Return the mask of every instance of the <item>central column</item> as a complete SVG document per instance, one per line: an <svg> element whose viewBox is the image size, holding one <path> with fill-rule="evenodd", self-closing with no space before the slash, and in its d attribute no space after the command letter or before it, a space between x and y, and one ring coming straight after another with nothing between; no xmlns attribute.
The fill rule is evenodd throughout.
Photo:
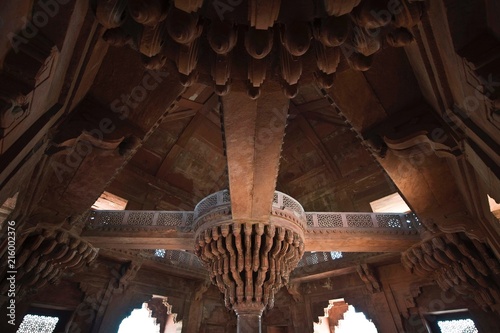
<svg viewBox="0 0 500 333"><path fill-rule="evenodd" d="M223 191L208 197L201 201L195 209L196 254L208 270L212 281L224 295L225 304L228 309L234 310L238 317L238 333L261 333L261 320L264 309L273 307L275 293L288 282L290 273L296 266L304 251L304 235L305 215L301 206L298 213L286 212L277 203L273 206L273 200L283 194L275 193L281 150L285 131L289 100L284 96L279 88L270 83L269 89L265 89L259 99L251 100L245 92L234 91L222 98L223 125L225 137L229 182L229 192Z"/></svg>
<svg viewBox="0 0 500 333"><path fill-rule="evenodd" d="M262 313L264 309L264 305L259 305L254 303L253 306L242 305L238 305L233 308L238 318L237 321L237 333L262 333L261 325Z"/></svg>

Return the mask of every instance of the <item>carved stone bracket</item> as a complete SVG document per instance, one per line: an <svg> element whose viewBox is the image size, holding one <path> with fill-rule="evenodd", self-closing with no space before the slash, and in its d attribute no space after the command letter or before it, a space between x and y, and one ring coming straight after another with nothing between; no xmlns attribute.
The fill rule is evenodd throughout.
<svg viewBox="0 0 500 333"><path fill-rule="evenodd" d="M63 272L78 272L87 267L94 261L97 256L98 250L85 240L64 230L58 229L36 229L27 237L19 249L17 254L16 267L9 267L8 270L12 270L17 269L16 282L16 294L20 299L28 293L35 293L49 282L53 284L58 282ZM9 283L4 279L1 285L1 292L4 293L9 289Z"/></svg>
<svg viewBox="0 0 500 333"><path fill-rule="evenodd" d="M500 291L499 279L500 271L500 264L487 244L468 237L465 233L437 233L415 245L402 254L402 263L410 272L422 277L434 279L443 290L452 290L461 295L472 298L483 308L498 311L499 307Z"/></svg>
<svg viewBox="0 0 500 333"><path fill-rule="evenodd" d="M129 284L135 277L137 273L141 266L144 259L142 257L137 259L133 260L126 263L122 264L120 268L119 277L118 276L114 285L115 288L114 293L123 293Z"/></svg>
<svg viewBox="0 0 500 333"><path fill-rule="evenodd" d="M303 297L302 293L300 289L301 284L296 282L291 282L287 284L286 288L289 294L291 295L295 302L303 302Z"/></svg>
<svg viewBox="0 0 500 333"><path fill-rule="evenodd" d="M374 293L379 292L382 290L382 286L378 278L374 269L374 268L367 264L362 264L357 267L357 271L361 279L362 279L366 286L369 292Z"/></svg>

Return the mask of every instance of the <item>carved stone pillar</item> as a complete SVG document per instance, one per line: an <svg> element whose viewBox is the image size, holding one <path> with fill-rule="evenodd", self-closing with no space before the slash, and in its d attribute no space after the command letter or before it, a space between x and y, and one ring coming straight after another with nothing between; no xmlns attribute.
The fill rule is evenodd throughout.
<svg viewBox="0 0 500 333"><path fill-rule="evenodd" d="M269 222L252 223L252 220L244 223L234 221L230 213L230 201L226 191L215 194L206 198L199 203L195 212L196 253L208 269L212 281L224 295L226 307L235 311L238 316L238 332L261 332L261 316L264 309L273 307L275 294L282 286L288 283L290 273L297 264L304 252L304 217L299 217L293 212L279 208L273 206ZM214 195L226 196L226 203L213 205Z"/></svg>
<svg viewBox="0 0 500 333"><path fill-rule="evenodd" d="M252 304L251 306L244 305L240 305L233 308L238 317L237 322L237 333L261 333L262 331L261 324L262 326L262 314L264 306L260 306L256 304Z"/></svg>

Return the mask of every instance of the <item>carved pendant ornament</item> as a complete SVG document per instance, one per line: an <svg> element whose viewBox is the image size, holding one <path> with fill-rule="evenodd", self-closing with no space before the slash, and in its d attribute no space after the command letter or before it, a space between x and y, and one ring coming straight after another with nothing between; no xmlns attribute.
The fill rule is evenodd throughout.
<svg viewBox="0 0 500 333"><path fill-rule="evenodd" d="M196 244L195 252L207 269L212 281L224 295L225 304L228 309L234 310L239 314L246 312L261 312L266 308L271 309L274 305L274 295L282 287L288 284L290 274L302 257L305 247L304 243L305 217L298 218L296 214L273 206L268 222L244 221L236 221L232 219L229 200L223 204L210 204L211 197L207 197L196 208L194 226Z"/></svg>
<svg viewBox="0 0 500 333"><path fill-rule="evenodd" d="M446 291L451 290L460 295L471 298L485 310L494 310L500 298L500 265L488 245L478 240L469 238L464 232L448 233L438 232L410 248L402 254L402 263L410 272L424 278L430 278L436 281L440 288Z"/></svg>
<svg viewBox="0 0 500 333"><path fill-rule="evenodd" d="M399 0L323 0L318 8L316 2L301 3L261 0L214 1L192 0L188 1L136 0L92 0L93 8L97 20L106 30L102 37L111 45L121 47L127 46L139 51L146 68L160 70L169 60L177 67L181 83L187 87L196 81L213 86L217 94L226 95L236 81L246 86L249 97L256 98L260 95L260 88L266 79L279 81L286 96L292 99L297 93L301 81L315 80L322 89L332 87L337 68L365 71L372 65L375 54L385 47L402 47L414 41L412 30L420 21L425 9L423 1Z"/></svg>
<svg viewBox="0 0 500 333"><path fill-rule="evenodd" d="M29 293L34 293L48 283L57 283L60 277L63 272L78 272L91 264L97 258L98 250L89 243L78 236L72 234L65 230L43 229L35 229L25 240L18 251L16 263L17 274L16 277L16 293L17 297L22 298ZM3 295L9 288L8 280L4 280L0 285L1 291Z"/></svg>

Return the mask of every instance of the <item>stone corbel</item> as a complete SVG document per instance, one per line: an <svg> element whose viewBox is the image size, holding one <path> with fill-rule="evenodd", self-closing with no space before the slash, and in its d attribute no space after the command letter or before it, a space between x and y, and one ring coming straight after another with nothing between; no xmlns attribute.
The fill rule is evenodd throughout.
<svg viewBox="0 0 500 333"><path fill-rule="evenodd" d="M374 293L380 292L382 289L381 283L376 275L374 268L367 264L362 264L358 266L357 267L357 271L359 275L359 276L363 281L365 284L369 292Z"/></svg>
<svg viewBox="0 0 500 333"><path fill-rule="evenodd" d="M399 156L405 158L409 158L417 154L434 154L439 157L452 158L461 155L461 152L459 143L449 129L447 124L436 118L427 105L421 105L407 112L403 115L390 117L379 124L363 132L362 135L365 143L375 155L384 158L388 149L392 150Z"/></svg>
<svg viewBox="0 0 500 333"><path fill-rule="evenodd" d="M388 148L396 152L403 157L409 157L415 154L426 154L433 153L440 157L447 157L454 158L453 148L441 143L433 141L428 135L429 133L421 131L412 134L412 135L399 139L392 139L388 137L383 137L384 141Z"/></svg>
<svg viewBox="0 0 500 333"><path fill-rule="evenodd" d="M290 295L291 295L295 302L303 302L303 296L300 288L301 286L301 284L296 282L290 282L286 287L287 290Z"/></svg>
<svg viewBox="0 0 500 333"><path fill-rule="evenodd" d="M207 292L211 285L211 281L207 280L206 280L197 287L194 293L194 300L196 301L200 301L205 293Z"/></svg>
<svg viewBox="0 0 500 333"><path fill-rule="evenodd" d="M25 96L25 95L20 94L13 98L5 97L0 97L0 138L4 137L18 124L27 116L28 112L29 100L32 95Z"/></svg>
<svg viewBox="0 0 500 333"><path fill-rule="evenodd" d="M113 293L122 293L125 291L129 284L135 277L138 271L142 265L144 258L139 258L128 262L121 265L119 273L119 277L117 277L114 287Z"/></svg>

